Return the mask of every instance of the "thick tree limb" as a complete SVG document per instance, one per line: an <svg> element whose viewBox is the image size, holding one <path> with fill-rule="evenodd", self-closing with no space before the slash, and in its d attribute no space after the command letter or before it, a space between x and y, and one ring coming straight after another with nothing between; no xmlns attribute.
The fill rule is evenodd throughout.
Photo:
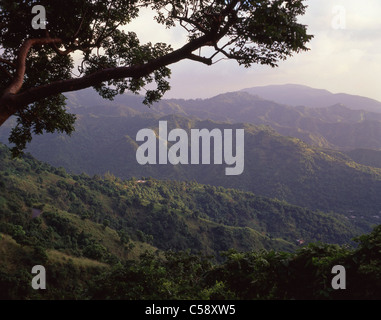
<svg viewBox="0 0 381 320"><path fill-rule="evenodd" d="M212 65L213 62L212 59L200 56L194 54L190 54L187 58L191 60L192 60L203 63L207 65Z"/></svg>
<svg viewBox="0 0 381 320"><path fill-rule="evenodd" d="M10 137L10 142L16 144L16 154L23 150L33 134L58 131L69 133L74 130L75 117L66 112L62 93L93 87L104 98L110 98L126 90L137 92L149 83L156 82L156 90L147 90L144 104L160 99L169 88L168 78L170 74L169 65L187 59L208 65L214 64L218 54L224 59L232 59L247 67L254 63L276 66L275 62L301 50L308 50L305 45L313 36L307 35L305 26L296 23L295 17L305 13L304 0L287 2L287 6L283 6L284 1L265 0L261 1L155 1L147 0L131 1L119 0L95 1L85 0L81 9L74 1L67 1L49 8L49 27L52 33L31 30L29 19L23 19L26 15L24 3L6 6L0 1L1 31L0 62L1 87L0 98L0 127L11 115L17 115L17 124ZM140 8L150 8L156 13L155 20L168 28L176 27L178 23L188 31L187 44L174 51L165 43L141 45L135 33L118 28L138 17ZM79 75L73 76L74 51L82 51L83 55L78 67ZM210 46L215 50L207 56L201 56L201 48ZM8 16L20 17L19 21L8 21ZM41 46L50 46L51 50L37 50ZM45 68L42 73L38 68ZM31 69L26 70L27 64Z"/></svg>
<svg viewBox="0 0 381 320"><path fill-rule="evenodd" d="M19 51L18 56L16 62L16 71L14 75L13 79L10 85L4 91L3 95L12 94L17 94L20 90L22 86L24 79L26 67L26 62L27 56L31 48L36 45L41 45L61 42L61 40L56 38L38 38L34 39L29 39L24 42Z"/></svg>
<svg viewBox="0 0 381 320"><path fill-rule="evenodd" d="M212 34L207 34L191 41L182 47L172 52L141 65L137 65L125 67L108 68L100 70L80 78L60 80L44 85L28 89L20 93L17 93L21 88L25 71L25 61L27 53L33 45L40 44L49 44L54 42L58 43L60 39L35 39L28 41L23 45L18 58L17 76L0 99L0 126L11 116L28 105L39 100L58 94L66 92L75 91L90 87L103 82L126 78L140 78L148 75L160 68L180 61L187 58L200 60L204 58L192 54L192 52L206 45L209 45L216 36ZM203 60L204 64L207 61Z"/></svg>
<svg viewBox="0 0 381 320"><path fill-rule="evenodd" d="M223 12L213 24L211 30L204 29L194 21L184 17L176 17L182 22L189 23L205 33L189 42L181 48L158 58L152 60L144 64L123 67L107 68L100 70L79 78L59 80L51 83L27 89L24 91L20 92L24 80L27 56L31 48L36 45L42 45L47 44L51 46L58 55L65 55L69 54L77 49L84 49L79 47L74 48L70 47L63 51L58 48L62 41L57 38L51 38L47 32L46 38L30 39L26 40L21 47L15 64L16 68L13 79L0 98L0 126L12 115L16 113L32 103L57 94L84 89L107 81L130 78L135 79L147 76L158 69L185 59L189 59L203 63L207 65L212 65L212 59L193 54L194 51L205 46L214 46L225 34L228 29L228 27L222 29L218 28L224 23L224 17L228 16L233 10L233 5L238 1L233 1Z"/></svg>
<svg viewBox="0 0 381 320"><path fill-rule="evenodd" d="M40 39L29 39L24 42L19 51L17 58L16 63L9 62L9 61L1 58L1 62L7 63L9 65L13 66L16 70L12 77L10 85L4 90L3 94L0 99L0 126L11 116L18 110L15 105L13 101L17 94L20 90L22 86L24 79L26 67L26 59L29 52L31 48L35 45L41 45L61 42L61 39L51 38L42 38Z"/></svg>

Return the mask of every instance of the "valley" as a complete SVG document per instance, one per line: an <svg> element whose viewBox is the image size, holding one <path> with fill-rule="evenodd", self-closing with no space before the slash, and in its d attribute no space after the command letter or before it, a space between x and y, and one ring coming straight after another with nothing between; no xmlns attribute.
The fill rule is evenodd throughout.
<svg viewBox="0 0 381 320"><path fill-rule="evenodd" d="M322 108L282 105L245 92L226 93L207 100L164 100L149 108L142 106L140 97L128 95L101 103L93 93L86 91L68 94L68 107L77 117L76 130L71 136L48 134L34 137L24 156L13 160L9 147L0 144L0 248L2 256L0 279L6 297L45 298L43 293L24 289L31 276L28 270L38 262L46 265L53 289L45 297L52 299L59 297L80 299L181 297L218 298L253 298L252 293L234 287L235 281L244 275L232 265L265 260L276 268L284 263L301 267L304 253L311 249L311 259L320 254L331 255L332 261L350 261L350 255L359 255L359 261L366 264L362 246L369 237L376 237L381 214L381 169L379 164L378 137L381 114L370 111L351 109L339 104ZM238 175L225 175L225 165L214 151L222 150L210 133L239 131L244 131L244 170ZM179 132L189 142L192 130L203 130L209 133L209 147L213 150L204 164L200 153L198 165L186 162L178 151L191 155L192 143L179 145ZM138 138L140 130L150 131L151 146L155 146L154 161L137 162L137 154L147 140ZM6 144L12 118L0 130L0 140ZM279 286L285 285L294 299L300 296L284 283L284 279L277 279ZM129 288L114 286L117 277L123 277ZM262 297L272 297L265 284L261 282ZM167 157L167 165L158 164L164 152ZM144 277L153 277L151 286L142 282ZM254 269L267 279L269 271ZM193 270L180 269L185 260ZM172 273L173 268L183 277L183 282ZM166 123L166 135L160 127L160 123ZM146 152L148 148L140 154L152 160ZM93 281L102 278L102 286ZM239 141L230 145L232 152ZM308 293L319 298L319 292ZM61 277L67 277L67 281L59 282ZM13 265L21 266L15 272Z"/></svg>

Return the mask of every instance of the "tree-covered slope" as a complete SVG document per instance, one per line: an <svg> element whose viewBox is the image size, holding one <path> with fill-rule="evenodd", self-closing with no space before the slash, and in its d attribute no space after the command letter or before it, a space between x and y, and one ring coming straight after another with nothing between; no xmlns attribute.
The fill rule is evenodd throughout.
<svg viewBox="0 0 381 320"><path fill-rule="evenodd" d="M367 166L373 166L371 167L381 168L381 151L379 150L365 149L356 149L345 152L347 155L356 162Z"/></svg>
<svg viewBox="0 0 381 320"><path fill-rule="evenodd" d="M295 105L285 98L274 101L271 97L277 94L275 87L272 95L270 89L266 96L256 96L244 91L224 93L207 99L165 99L155 104L149 109L143 105L141 97L128 95L116 97L114 101L103 101L90 90L86 90L68 94L68 101L72 112L82 114L86 112L96 114L104 114L111 112L118 112L125 117L128 113L147 112L153 114L164 115L175 114L203 119L235 123L240 122L269 125L280 134L295 137L315 146L337 149L370 148L381 148L381 108L371 108L372 102L381 103L366 98L347 95L336 95L334 99L324 103L314 95L306 95L305 99L317 107L313 107L308 103L299 104ZM297 93L290 94L291 90L288 94L296 99L300 98ZM352 107L354 102L358 107Z"/></svg>
<svg viewBox="0 0 381 320"><path fill-rule="evenodd" d="M324 274L332 263L353 262L352 252L332 244L348 244L353 237L365 232L340 215L333 213L327 214L298 207L280 201L257 196L251 193L188 182L162 181L154 179L136 179L122 180L109 173L103 176L73 175L60 168L54 168L27 155L20 159L12 159L8 148L0 144L0 269L1 299L248 299L297 298L335 298L335 294L326 289L326 285L315 281L309 284L309 277L317 277ZM378 269L364 246L357 250L362 254L351 272L370 295L375 287L372 277ZM47 290L32 290L30 269L36 265L44 265L47 273ZM308 250L302 248L315 240L333 245L311 245ZM301 294L298 288L298 280L301 275L298 270L303 270L301 286L306 286ZM327 257L324 264L316 264L314 257ZM360 262L369 265L368 271L357 269ZM287 278L282 278L286 265L290 266ZM222 252L230 249L237 250L221 256ZM247 284L244 291L237 283ZM260 267L267 262L271 269ZM269 289L275 282L277 290ZM273 278L273 271L279 276Z"/></svg>
<svg viewBox="0 0 381 320"><path fill-rule="evenodd" d="M319 99L315 100L315 95L310 96L311 103L318 104L318 108L309 107L309 104L293 105L286 100L274 102L267 94L265 97L255 96L243 91L226 93L207 99L164 99L154 104L149 108L142 104L143 97L131 95L124 95L118 96L112 101L104 100L91 89L66 94L70 112L79 115L107 116L111 115L125 117L145 113L162 116L174 114L202 119L235 123L240 122L269 125L280 134L298 138L311 145L341 150L360 148L381 149L381 109L367 108L371 100L363 98L356 102L361 107L351 108L352 100L342 99L340 95L329 103L321 103ZM5 141L9 134L7 127L11 127L15 124L10 119L0 131L1 141Z"/></svg>
<svg viewBox="0 0 381 320"><path fill-rule="evenodd" d="M214 254L232 247L239 249L279 248L293 250L299 238L307 242L319 240L334 243L343 243L363 230L355 227L341 215L327 214L298 207L276 200L260 197L247 192L199 184L195 182L162 181L153 179L141 180L122 180L109 173L104 176L68 175L63 168L58 169L37 161L30 156L20 159L12 160L6 146L1 146L1 182L0 201L2 214L1 218L3 231L28 243L37 244L58 249L62 246L74 254L83 255L88 242L83 239L87 233L95 242L104 238L106 249L116 257L126 257L120 251L127 240L144 242L163 250L183 250L188 249ZM36 219L31 218L33 208L43 213Z"/></svg>
<svg viewBox="0 0 381 320"><path fill-rule="evenodd" d="M159 179L184 180L195 180L201 183L249 191L259 195L280 199L296 205L326 211L337 211L360 220L362 215L368 222L377 223L377 216L381 208L381 170L358 164L345 154L335 151L311 146L296 138L283 136L268 127L245 124L236 124L194 119L178 115L164 116L157 114L141 114L124 116L118 111L111 108L107 116L105 111L101 114L86 113L79 115L76 132L70 137L61 135L47 135L35 138L30 151L40 159L58 167L62 166L74 173L103 174L109 171L118 177L125 179L133 177L148 176ZM140 129L149 128L157 131L160 119L168 122L168 131L174 128L183 128L189 132L190 128L209 129L245 129L245 159L243 174L236 176L225 176L226 165L139 165L136 159L136 151L139 145L136 141L136 134Z"/></svg>

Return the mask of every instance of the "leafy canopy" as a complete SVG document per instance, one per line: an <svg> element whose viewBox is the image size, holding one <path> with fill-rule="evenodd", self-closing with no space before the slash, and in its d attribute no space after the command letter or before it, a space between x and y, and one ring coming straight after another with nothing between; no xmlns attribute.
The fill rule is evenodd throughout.
<svg viewBox="0 0 381 320"><path fill-rule="evenodd" d="M155 84L154 89L147 89L144 102L148 105L160 99L169 88L170 65L185 59L189 59L208 65L215 63L221 59L231 59L246 67L258 63L276 67L279 60L283 60L296 52L308 50L306 43L313 37L307 34L306 26L298 23L297 18L305 13L306 7L301 0L285 0L237 1L233 0L197 1L100 0L43 0L39 1L27 0L20 1L2 0L0 6L0 126L12 115L17 115L17 124L10 135L10 142L15 143L14 154L19 154L32 139L32 134L58 131L70 134L74 129L75 116L65 110L65 98L61 93L92 87L104 98L110 99L127 91L138 93L150 83ZM129 23L138 18L142 8L155 11L155 20L168 28L184 28L188 34L183 45L176 49L167 43L141 43L135 32L129 31ZM46 28L34 29L31 22L36 16L31 9L36 5L42 5L46 11ZM202 47L208 47L210 54L206 56L199 54Z"/></svg>

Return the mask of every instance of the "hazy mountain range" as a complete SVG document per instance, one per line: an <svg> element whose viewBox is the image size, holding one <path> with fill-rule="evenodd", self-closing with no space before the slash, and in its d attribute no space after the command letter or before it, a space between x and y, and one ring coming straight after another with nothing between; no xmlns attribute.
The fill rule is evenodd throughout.
<svg viewBox="0 0 381 320"><path fill-rule="evenodd" d="M262 86L244 89L242 91L255 95L257 95L267 100L270 100L278 103L291 105L294 106L303 106L316 108L327 107L338 104L342 104L353 110L361 110L375 112L381 112L381 102L365 97L343 93L334 94L325 89L317 89L302 85L292 84L287 84L285 85L276 85Z"/></svg>
<svg viewBox="0 0 381 320"><path fill-rule="evenodd" d="M187 100L175 99L163 100L149 108L141 103L142 97L129 95L119 96L113 101L105 101L91 90L87 90L68 94L68 102L73 112L79 114L83 113L125 115L132 115L143 112L158 115L164 115L175 114L202 119L235 123L239 122L269 125L279 133L283 135L296 137L312 145L345 151L352 150L357 148L381 150L381 103L368 98L343 94L332 94L327 91L296 85L286 85L282 86L271 86L251 88L238 92L225 93L208 99L199 99ZM274 102L284 99L284 103ZM261 94L264 96L254 95L250 93ZM296 102L304 102L304 106Z"/></svg>
<svg viewBox="0 0 381 320"><path fill-rule="evenodd" d="M111 174L90 176L67 174L63 168L55 168L28 155L15 160L7 148L0 144L0 299L72 299L76 300L107 299L148 299L169 298L179 298L178 294L173 295L174 284L179 287L178 292L184 294L185 286L204 294L216 292L199 286L219 284L222 276L230 281L240 290L254 283L253 279L263 279L271 292L269 297L274 298L272 287L279 287L268 280L294 287L301 298L305 298L305 292L300 293L301 280L308 289L311 283L321 291L321 280L331 273L331 267L318 273L323 263L335 264L342 263L350 270L362 271L355 274L349 273L351 282L357 290L364 281L363 289L372 299L380 291L366 289L378 280L379 244L376 231L365 237L369 229L354 220L333 212L325 213L296 206L274 199L257 196L252 193L200 184L192 181L182 182L151 179L140 180L134 179L122 180ZM48 280L47 290L34 290L30 284L34 275L30 274L31 266L43 266ZM356 246L357 254L346 249L360 241L356 239L360 235L364 246ZM268 276L253 276L252 266L264 270ZM218 288L218 294L209 299L220 299L223 286ZM309 270L307 276L300 276L300 270ZM218 276L218 282L210 276L212 271ZM166 262L164 266L155 263L159 259ZM186 300L195 296L185 295ZM283 274L285 281L278 280Z"/></svg>
<svg viewBox="0 0 381 320"><path fill-rule="evenodd" d="M307 208L345 213L349 216L363 216L368 221L376 222L381 208L381 169L358 164L346 154L338 151L359 148L381 148L381 114L367 111L352 110L342 105L318 108L296 107L277 103L243 92L228 93L204 100L164 100L149 108L141 104L141 97L128 95L120 96L113 101L105 101L88 90L68 94L69 109L78 115L75 133L70 137L59 135L45 135L36 137L28 149L34 156L57 167L62 166L74 173L103 174L108 171L122 178L149 176L160 179L185 180L195 180L202 183L250 191L256 194L279 199ZM243 175L227 177L224 173L225 165L158 165L140 166L136 160L136 133L143 128L157 129L159 120L167 120L170 128L206 128L210 130L214 128L245 128L245 167ZM377 166L377 158L370 154L362 160L358 152L350 151L360 162L374 158L373 166ZM3 142L7 136L5 126L2 130Z"/></svg>
<svg viewBox="0 0 381 320"><path fill-rule="evenodd" d="M272 268L279 264L287 284L293 271L298 273L295 283L299 287L301 275L312 266L318 269L331 263L343 264L344 247L330 246L323 243L351 245L358 235L364 241L357 254L345 253L349 262L348 275L353 288L376 284L379 277L379 232L367 238L363 235L381 222L381 115L375 101L350 95L333 95L327 91L287 85L225 93L209 99L183 100L179 99L163 100L149 108L142 104L142 96L121 95L113 101L102 100L92 89L67 94L69 111L77 115L76 130L72 135L47 134L35 137L22 158L12 159L10 151L0 143L0 297L33 297L81 298L98 297L99 293L110 298L107 290L122 286L127 291L121 296L141 297L141 291L149 283L158 290L172 291L171 281L184 290L183 282L195 265L202 266L194 256L188 258L182 250L209 255L219 263L224 263L226 257L220 253L230 249L253 253L247 256L231 251L226 267L232 275L215 267L216 274L225 274L241 290L240 278L254 284L247 264L266 271L265 283L279 272ZM145 128L158 131L159 121L167 121L168 129L180 128L189 133L191 129L245 129L244 171L241 175L225 176L226 165L139 165L135 154L139 146L136 137L138 131ZM49 290L31 290L29 273L33 265L46 265ZM304 277L309 285L321 286L321 275L327 276L331 268L320 274L312 269L313 277ZM162 273L164 269L153 261L162 256L177 278ZM6 142L10 128L16 120L10 119L0 130L0 141ZM193 290L195 283L209 281L203 268L202 273L189 281ZM298 258L286 258L286 254L278 251L298 252ZM259 252L269 252L264 260ZM295 249L310 244L301 251ZM365 290L371 297L373 291ZM334 261L327 252L334 254Z"/></svg>

